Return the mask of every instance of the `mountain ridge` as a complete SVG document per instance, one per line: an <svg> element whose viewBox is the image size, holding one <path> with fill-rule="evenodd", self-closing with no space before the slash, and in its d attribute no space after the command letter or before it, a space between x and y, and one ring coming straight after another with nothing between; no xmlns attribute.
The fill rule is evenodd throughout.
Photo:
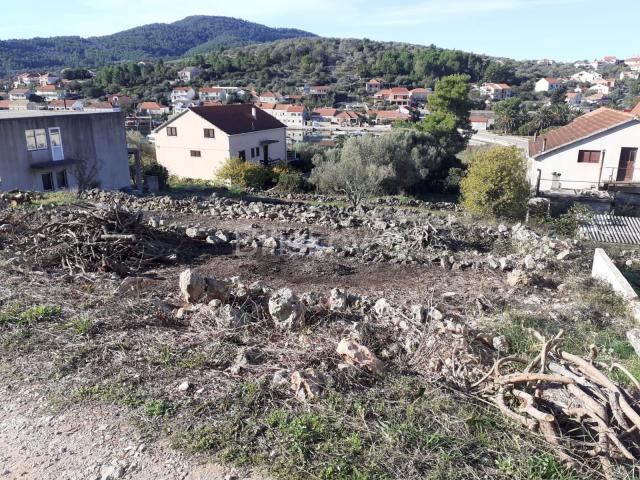
<svg viewBox="0 0 640 480"><path fill-rule="evenodd" d="M65 67L80 67L95 68L115 63L145 60L174 59L195 51L214 51L226 48L274 41L284 39L318 37L314 34L302 30L286 28L275 28L231 17L195 15L170 23L153 23L125 30L108 35L87 37L77 36L38 37L27 39L0 40L0 76L23 70L36 70L57 69Z"/></svg>

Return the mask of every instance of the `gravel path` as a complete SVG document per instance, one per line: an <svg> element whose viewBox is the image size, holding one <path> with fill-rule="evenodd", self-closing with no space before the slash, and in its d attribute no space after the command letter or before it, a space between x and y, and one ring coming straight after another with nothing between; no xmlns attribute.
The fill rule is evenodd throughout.
<svg viewBox="0 0 640 480"><path fill-rule="evenodd" d="M15 391L4 378L0 387L0 478L8 480L114 480L118 479L129 480L260 480L264 477L240 475L232 470L171 449L164 443L144 443L129 422L113 407L77 407L54 415L47 407L47 402L36 389Z"/></svg>

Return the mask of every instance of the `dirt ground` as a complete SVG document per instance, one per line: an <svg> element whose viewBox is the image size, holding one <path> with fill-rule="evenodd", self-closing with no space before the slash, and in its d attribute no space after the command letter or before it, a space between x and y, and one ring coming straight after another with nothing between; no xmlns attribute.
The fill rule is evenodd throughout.
<svg viewBox="0 0 640 480"><path fill-rule="evenodd" d="M60 413L53 412L37 387L29 386L25 388L3 381L0 390L0 478L7 480L99 480L103 479L154 480L219 480L235 478L245 480L264 480L265 476L240 473L230 468L217 465L197 456L184 454L170 448L166 442L146 442L141 438L138 430L117 408L103 405L75 407Z"/></svg>

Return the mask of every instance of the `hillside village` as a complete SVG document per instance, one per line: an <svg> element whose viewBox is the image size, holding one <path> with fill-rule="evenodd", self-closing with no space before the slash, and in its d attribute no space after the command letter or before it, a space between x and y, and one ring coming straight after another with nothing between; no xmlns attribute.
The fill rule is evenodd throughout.
<svg viewBox="0 0 640 480"><path fill-rule="evenodd" d="M100 480L210 479L231 480L381 479L628 480L637 478L640 461L640 170L640 57L558 62L549 58L521 61L412 44L324 38L300 30L271 28L226 17L191 17L171 24L154 24L108 36L0 41L0 61L9 74L0 83L0 477L13 480L84 478ZM44 68L60 64L66 44L76 47L65 68ZM31 71L9 69L28 62L43 66ZM28 52L22 63L10 57Z"/></svg>

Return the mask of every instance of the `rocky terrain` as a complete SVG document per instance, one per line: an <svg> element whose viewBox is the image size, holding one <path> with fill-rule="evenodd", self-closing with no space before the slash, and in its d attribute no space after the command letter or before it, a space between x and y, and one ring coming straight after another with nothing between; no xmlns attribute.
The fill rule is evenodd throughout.
<svg viewBox="0 0 640 480"><path fill-rule="evenodd" d="M3 418L0 427L0 471L9 478L263 478L633 478L636 450L633 410L618 414L617 403L635 405L640 362L624 335L631 325L624 301L589 277L594 245L524 226L478 222L451 204L385 199L357 208L338 207L334 198L186 196L139 197L91 190L70 204L57 205L34 198L0 198L0 369ZM603 403L608 391L618 400L606 400L608 434L600 433L588 415L576 416L576 380L582 378L581 391ZM638 257L637 252L611 252L618 262ZM606 368L607 382L590 370Z"/></svg>

